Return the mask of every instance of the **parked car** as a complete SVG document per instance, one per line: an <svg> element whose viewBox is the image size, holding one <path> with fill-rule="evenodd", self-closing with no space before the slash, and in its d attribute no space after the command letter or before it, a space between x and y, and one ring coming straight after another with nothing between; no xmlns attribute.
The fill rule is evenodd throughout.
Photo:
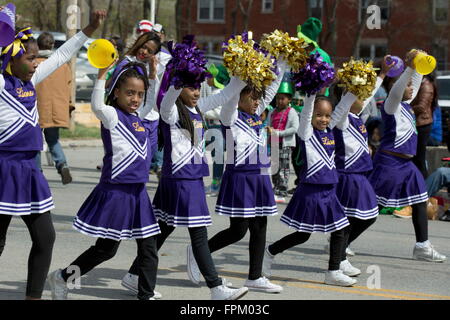
<svg viewBox="0 0 450 320"><path fill-rule="evenodd" d="M81 58L77 58L76 63L76 101L90 101L95 82L97 78L98 70L92 66L90 64L86 59Z"/></svg>
<svg viewBox="0 0 450 320"><path fill-rule="evenodd" d="M436 77L436 83L438 90L438 103L441 108L442 118L442 122L443 136L444 140L449 133L450 128L447 125L447 121L450 117L450 75L442 75Z"/></svg>

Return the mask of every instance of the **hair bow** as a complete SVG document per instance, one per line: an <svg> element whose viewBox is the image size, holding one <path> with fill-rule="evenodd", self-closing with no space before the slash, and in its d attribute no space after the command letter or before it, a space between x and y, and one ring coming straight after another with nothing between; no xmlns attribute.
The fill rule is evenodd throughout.
<svg viewBox="0 0 450 320"><path fill-rule="evenodd" d="M3 72L6 70L10 74L12 74L9 62L12 57L20 57L26 52L23 42L27 41L28 39L33 38L33 32L30 26L19 31L16 35L14 40L11 44L4 48L1 55L0 59L2 62L2 66L1 71Z"/></svg>

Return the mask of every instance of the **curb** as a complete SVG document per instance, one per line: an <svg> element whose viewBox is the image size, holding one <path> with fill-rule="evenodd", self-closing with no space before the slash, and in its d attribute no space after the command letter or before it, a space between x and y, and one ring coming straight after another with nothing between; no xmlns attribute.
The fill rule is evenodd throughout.
<svg viewBox="0 0 450 320"><path fill-rule="evenodd" d="M101 139L94 139L78 140L60 139L60 143L62 147L68 147L72 148L81 147L103 147L103 143Z"/></svg>

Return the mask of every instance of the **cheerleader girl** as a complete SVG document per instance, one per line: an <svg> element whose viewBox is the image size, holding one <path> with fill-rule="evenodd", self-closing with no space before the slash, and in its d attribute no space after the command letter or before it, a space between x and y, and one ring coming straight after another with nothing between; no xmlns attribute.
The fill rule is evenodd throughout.
<svg viewBox="0 0 450 320"><path fill-rule="evenodd" d="M332 105L328 98L322 97L315 99L315 95L306 95L300 121L298 134L301 141L301 156L305 164L301 169L300 182L280 221L297 230L268 246L265 251L263 266L263 274L270 278L272 264L276 255L308 240L313 232L331 233L330 246L330 254L328 270L325 275L325 283L330 285L347 286L354 285L356 281L343 273L340 269L341 255L343 248L345 248L344 229L349 223L345 215L336 195L336 186L338 182L338 176L334 162L335 148L335 140L332 132L329 127L332 113Z"/></svg>
<svg viewBox="0 0 450 320"><path fill-rule="evenodd" d="M336 192L339 200L350 223L345 229L345 245L341 259L340 268L347 276L357 276L362 272L347 260L345 249L369 227L374 223L378 214L378 207L375 193L367 178L368 173L373 169L371 156L369 151L367 130L360 115L380 87L386 75L395 64L387 65L386 60L389 56L385 56L382 69L377 79L375 87L372 92L372 96L364 101L358 100L356 96L351 93L347 93L338 104L333 113L330 128L333 128L336 144L336 165L339 175L339 181Z"/></svg>
<svg viewBox="0 0 450 320"><path fill-rule="evenodd" d="M212 253L241 240L249 229L250 233L249 254L249 271L248 278L244 285L250 289L272 293L278 293L282 291L282 287L272 283L266 278L262 276L262 266L266 241L267 217L278 214L269 173L270 162L267 155L267 144L260 115L264 112L276 93L287 67L285 61L279 61L279 76L266 90L264 100L260 103L263 93L254 88L247 86L223 107L220 116L224 135L228 137L227 141L233 141L234 145L229 145L226 149L236 151L228 153L227 163L219 193L215 211L219 215L229 216L230 227L218 233L208 241L209 248ZM196 263L188 246L188 268L189 278L197 285L200 281L200 274Z"/></svg>
<svg viewBox="0 0 450 320"><path fill-rule="evenodd" d="M384 132L379 149L374 158L374 169L368 178L376 193L379 207L397 207L412 206L412 220L415 232L416 242L413 251L413 259L435 262L444 262L447 258L435 250L428 239L427 196L426 184L422 175L412 161L412 157L416 154L417 136L414 113L409 103L415 98L423 77L414 70L414 57L418 54L419 50L412 50L406 55L405 63L408 67L392 87L384 104L381 109L382 119L384 126Z"/></svg>
<svg viewBox="0 0 450 320"><path fill-rule="evenodd" d="M202 114L228 102L236 93L241 91L246 84L237 78L233 77L229 84L220 93L200 99L200 90L189 87L181 88L169 87L162 100L160 108L161 121L160 125L162 133L161 142L164 147L164 156L161 179L156 192L153 203L161 231L157 239L157 248L160 249L167 238L177 227L187 227L190 235L193 254L207 285L211 290L211 299L216 300L232 300L239 299L247 293L247 288L232 289L225 285L223 280L218 277L208 246L207 231L206 226L211 225L211 219L207 205L203 177L209 174L208 166L204 154L204 136L205 126ZM135 275L138 264L136 259L128 273Z"/></svg>
<svg viewBox="0 0 450 320"><path fill-rule="evenodd" d="M147 32L138 37L138 38L122 60L117 65L114 71L112 78L117 78L117 74L122 70L125 65L131 62L142 62L146 67L147 72L149 75L150 67L154 62L153 61L161 50L161 39L155 32ZM156 108L156 103L143 121L143 124L149 135L150 150L149 159L150 163L157 149L159 114ZM163 69L157 60L158 66L157 71L157 75L161 73L161 68ZM111 81L108 86L108 92L111 92Z"/></svg>
<svg viewBox="0 0 450 320"><path fill-rule="evenodd" d="M42 135L38 122L38 117L35 86L64 64L67 63L99 26L106 15L106 11L95 11L90 24L69 40L44 62L38 65L38 46L32 35L31 27L20 30L15 37L14 42L4 48L1 55L2 65L2 74L0 74L0 228L0 254L4 247L7 230L13 216L20 216L27 226L32 240L32 245L28 261L28 273L26 293L26 299L40 299L51 261L55 232L49 211L54 208L54 205L48 183L37 166L35 159L37 153L41 151L43 146Z"/></svg>
<svg viewBox="0 0 450 320"><path fill-rule="evenodd" d="M138 299L143 300L153 299L158 260L155 235L160 232L146 188L149 166L148 156L149 152L148 134L142 124L142 120L156 102L156 89L158 85L155 79L156 62L153 66L150 83L144 65L139 63L128 63L113 81L111 93L107 96L106 105L103 101L105 93L105 78L108 69L101 69L92 96L92 109L102 123L101 130L105 151L101 180L83 204L74 220L73 227L81 233L97 238L96 243L82 254L65 269L55 271L48 276L53 299L66 299L68 294L67 281L71 275L71 270L79 269L78 276L84 275L98 265L114 257L122 239L136 239L138 247Z"/></svg>

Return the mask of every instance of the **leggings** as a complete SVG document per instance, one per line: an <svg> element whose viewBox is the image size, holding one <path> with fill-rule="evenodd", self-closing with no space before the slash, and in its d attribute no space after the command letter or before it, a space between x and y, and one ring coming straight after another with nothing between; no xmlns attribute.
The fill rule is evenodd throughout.
<svg viewBox="0 0 450 320"><path fill-rule="evenodd" d="M204 227L189 227L188 230L190 235L193 253L201 273L205 279L207 286L210 288L216 287L222 285L222 280L219 278L209 250L208 243L207 229ZM160 220L158 221L161 233L157 235L157 251L161 248L168 236L175 230L175 226L170 226ZM129 273L136 275L138 263L136 258L129 270Z"/></svg>
<svg viewBox="0 0 450 320"><path fill-rule="evenodd" d="M249 273L248 280L255 280L261 277L262 273L262 266L266 239L267 217L242 218L230 217L230 227L218 233L208 241L209 247L211 253L219 250L240 240L244 237L248 230L250 230L249 255L250 262L249 265Z"/></svg>
<svg viewBox="0 0 450 320"><path fill-rule="evenodd" d="M40 299L42 294L52 258L52 252L55 239L55 232L51 218L50 211L42 214L36 214L21 216L27 227L31 236L32 244L28 260L28 272L27 279L26 296L36 299ZM0 215L0 256L5 246L6 235L12 216L10 215Z"/></svg>
<svg viewBox="0 0 450 320"><path fill-rule="evenodd" d="M330 246L330 256L329 261L328 270L331 271L339 270L341 260L341 256L342 248L345 247L345 236L344 229L340 229L331 233ZM268 247L269 254L275 255L280 253L295 246L306 242L310 238L311 234L304 232L294 232L277 241Z"/></svg>
<svg viewBox="0 0 450 320"><path fill-rule="evenodd" d="M136 274L139 274L138 285L138 299L143 300L147 300L154 295L154 290L156 283L158 260L156 245L156 236L152 236L144 239L136 239L138 249ZM98 238L94 246L92 246L78 257L70 266L77 266L80 271L80 276L85 274L102 263L113 258L117 251L121 242L109 239ZM71 275L68 271L68 267L61 271L63 279L67 282L67 281Z"/></svg>
<svg viewBox="0 0 450 320"><path fill-rule="evenodd" d="M343 247L341 255L342 256L341 261L343 261L347 259L346 254L346 248L376 221L376 217L371 219L366 220L360 219L353 217L347 217L349 222L350 222L350 225L343 229L344 230L345 244L347 244Z"/></svg>
<svg viewBox="0 0 450 320"><path fill-rule="evenodd" d="M432 128L432 124L423 126L417 127L417 133L418 131L417 138L417 148L416 155L413 159L414 163L422 174L425 180L428 176L427 164L426 162L427 148L426 150L427 143L431 133Z"/></svg>

